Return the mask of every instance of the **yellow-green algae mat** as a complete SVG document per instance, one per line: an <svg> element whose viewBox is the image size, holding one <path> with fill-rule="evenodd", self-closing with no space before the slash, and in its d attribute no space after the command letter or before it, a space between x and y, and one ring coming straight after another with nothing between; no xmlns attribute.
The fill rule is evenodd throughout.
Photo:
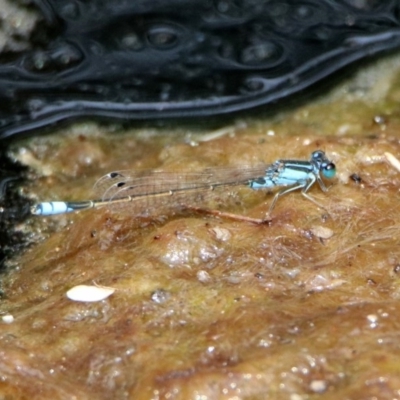
<svg viewBox="0 0 400 400"><path fill-rule="evenodd" d="M13 259L1 282L5 297L1 302L0 343L0 393L3 398L56 399L280 399L400 399L400 213L399 200L400 172L395 160L400 158L400 98L399 57L391 57L371 67L369 74L362 73L313 104L300 106L268 120L241 120L216 132L157 129L134 129L116 134L90 123L75 125L56 135L43 136L14 146L14 155L32 167L32 183L24 190L36 200L79 200L93 197L90 189L98 177L112 170L150 168L193 171L212 166L241 166L283 158L308 159L312 151L322 148L337 165L338 173L327 194L315 186L310 192L326 209L319 208L295 191L279 199L270 224L259 225L194 213L163 214L137 219L127 208L91 210L48 218L34 217L22 228L37 236L37 244ZM235 187L236 199L229 212L262 219L274 195ZM105 286L116 290L109 298L98 302L75 302L67 298L66 291L80 284Z"/></svg>

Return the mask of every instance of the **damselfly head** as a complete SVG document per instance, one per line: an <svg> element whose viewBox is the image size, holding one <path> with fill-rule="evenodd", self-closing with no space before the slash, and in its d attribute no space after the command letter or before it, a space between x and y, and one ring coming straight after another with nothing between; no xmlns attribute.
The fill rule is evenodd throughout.
<svg viewBox="0 0 400 400"><path fill-rule="evenodd" d="M334 177L336 174L336 168L335 164L328 159L325 154L326 153L321 150L317 150L312 153L312 154L311 158L312 162L316 163L318 167L319 171L320 170L324 177L329 179Z"/></svg>

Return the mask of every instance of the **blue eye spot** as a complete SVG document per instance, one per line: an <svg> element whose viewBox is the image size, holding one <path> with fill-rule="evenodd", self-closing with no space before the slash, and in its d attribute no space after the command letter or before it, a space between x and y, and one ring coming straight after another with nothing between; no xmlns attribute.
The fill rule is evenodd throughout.
<svg viewBox="0 0 400 400"><path fill-rule="evenodd" d="M329 179L334 177L336 174L336 169L335 164L331 163L330 163L323 167L322 172L323 176Z"/></svg>

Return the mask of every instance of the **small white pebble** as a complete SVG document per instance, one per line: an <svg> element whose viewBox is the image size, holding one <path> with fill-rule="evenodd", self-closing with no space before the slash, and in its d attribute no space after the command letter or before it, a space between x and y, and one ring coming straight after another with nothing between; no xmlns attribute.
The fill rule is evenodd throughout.
<svg viewBox="0 0 400 400"><path fill-rule="evenodd" d="M199 270L196 275L198 280L203 283L206 283L211 281L211 278L208 272L204 270Z"/></svg>
<svg viewBox="0 0 400 400"><path fill-rule="evenodd" d="M315 226L310 229L310 230L313 235L321 239L328 239L332 237L334 233L331 229L321 226Z"/></svg>
<svg viewBox="0 0 400 400"><path fill-rule="evenodd" d="M378 318L378 316L374 314L371 314L367 316L368 321L372 323L373 323L377 322Z"/></svg>
<svg viewBox="0 0 400 400"><path fill-rule="evenodd" d="M2 316L2 321L7 324L11 324L14 320L14 319L13 315L9 314L7 314Z"/></svg>
<svg viewBox="0 0 400 400"><path fill-rule="evenodd" d="M79 285L70 289L66 294L69 299L74 301L87 302L95 302L103 300L107 298L114 293L115 289L106 287L96 286L83 285Z"/></svg>
<svg viewBox="0 0 400 400"><path fill-rule="evenodd" d="M229 240L231 237L231 233L228 229L217 227L213 228L212 227L212 232L213 232L217 240L220 240L224 242Z"/></svg>
<svg viewBox="0 0 400 400"><path fill-rule="evenodd" d="M310 388L313 392L320 393L324 392L327 388L327 382L323 380L312 380L310 384Z"/></svg>

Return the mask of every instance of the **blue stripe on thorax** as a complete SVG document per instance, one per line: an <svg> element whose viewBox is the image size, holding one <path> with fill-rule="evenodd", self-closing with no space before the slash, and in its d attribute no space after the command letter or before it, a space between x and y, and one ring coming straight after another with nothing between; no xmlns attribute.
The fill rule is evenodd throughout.
<svg viewBox="0 0 400 400"><path fill-rule="evenodd" d="M270 188L278 186L288 186L298 184L303 184L310 180L314 175L314 167L310 162L306 161L285 160L283 161L278 161L266 170L265 176L249 181L249 187L256 190L259 189Z"/></svg>

